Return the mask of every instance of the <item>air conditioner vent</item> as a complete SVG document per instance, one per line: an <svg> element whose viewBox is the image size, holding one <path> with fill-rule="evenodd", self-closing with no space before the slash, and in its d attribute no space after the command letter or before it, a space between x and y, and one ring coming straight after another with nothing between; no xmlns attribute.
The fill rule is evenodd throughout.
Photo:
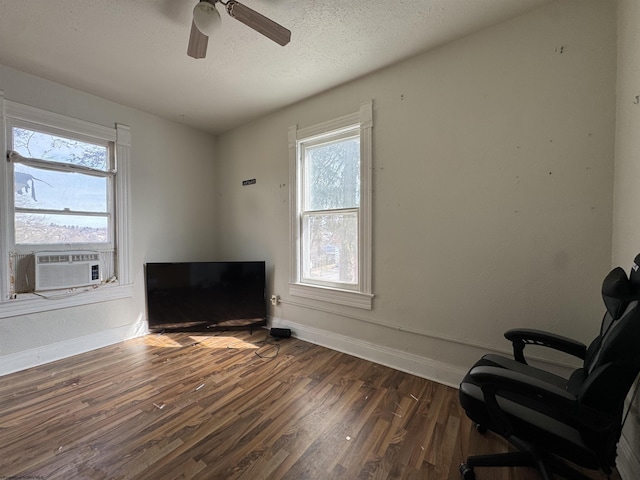
<svg viewBox="0 0 640 480"><path fill-rule="evenodd" d="M100 253L90 251L69 251L67 252L39 252L35 254L35 291L70 288L101 284Z"/></svg>

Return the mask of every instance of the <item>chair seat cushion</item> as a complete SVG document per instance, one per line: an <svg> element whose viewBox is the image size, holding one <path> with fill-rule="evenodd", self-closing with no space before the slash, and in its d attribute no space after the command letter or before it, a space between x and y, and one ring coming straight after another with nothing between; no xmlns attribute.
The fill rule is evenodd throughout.
<svg viewBox="0 0 640 480"><path fill-rule="evenodd" d="M546 414L523 405L523 398L518 398L514 400L497 395L497 401L500 408L510 421L518 439L526 439L530 442L534 439L534 443L539 446L544 446L546 453L563 452L562 457L574 463L587 468L597 469L601 467L596 454L584 442L578 430L565 423L559 421ZM484 401L484 395L480 387L467 377L461 382L459 394L460 401L468 416L471 420L497 433L502 434L500 425L489 413Z"/></svg>

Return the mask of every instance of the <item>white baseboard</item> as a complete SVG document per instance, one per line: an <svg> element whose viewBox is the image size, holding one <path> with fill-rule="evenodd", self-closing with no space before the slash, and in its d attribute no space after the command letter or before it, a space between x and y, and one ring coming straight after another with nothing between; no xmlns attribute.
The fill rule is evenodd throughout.
<svg viewBox="0 0 640 480"><path fill-rule="evenodd" d="M273 317L270 321L270 325L277 328L290 328L293 336L302 340L374 362L383 365L405 372L457 388L466 371L431 359L356 339L289 321Z"/></svg>
<svg viewBox="0 0 640 480"><path fill-rule="evenodd" d="M145 322L139 322L123 326L80 337L75 338L12 354L0 356L0 376L30 368L100 348L118 343L128 339L146 334L148 330Z"/></svg>
<svg viewBox="0 0 640 480"><path fill-rule="evenodd" d="M624 480L633 480L637 478L638 472L640 472L640 460L636 455L634 450L626 439L623 434L618 444L618 454L616 464L620 477Z"/></svg>

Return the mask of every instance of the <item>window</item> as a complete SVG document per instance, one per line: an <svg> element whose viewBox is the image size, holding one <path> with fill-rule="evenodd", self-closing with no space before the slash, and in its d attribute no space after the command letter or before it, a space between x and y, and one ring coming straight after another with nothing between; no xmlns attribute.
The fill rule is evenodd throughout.
<svg viewBox="0 0 640 480"><path fill-rule="evenodd" d="M290 294L365 309L371 309L371 165L372 102L368 102L362 105L358 113L303 129L292 126L289 132L292 179L291 183L295 196L292 206L292 265Z"/></svg>
<svg viewBox="0 0 640 480"><path fill-rule="evenodd" d="M13 165L14 185L14 239L16 247L27 246L37 250L39 246L53 247L74 244L81 248L111 249L113 234L113 213L112 182L115 171L112 145L108 142L97 143L93 140L81 140L47 132L40 126L29 125L22 122L12 122L9 159Z"/></svg>
<svg viewBox="0 0 640 480"><path fill-rule="evenodd" d="M2 244L0 250L0 317L15 315L128 296L131 292L110 288L130 284L128 209L129 188L128 181L130 136L128 127L120 125L108 128L4 100L0 91L0 107L3 103L7 159L0 168L0 194L4 206L0 210L0 228ZM36 255L43 252L73 253L72 258L99 260L102 286L110 285L108 289L90 289L59 292L52 291L40 296L34 295ZM81 299L68 300L81 293L89 293ZM60 299L56 305L42 299ZM93 252L88 257L82 252Z"/></svg>

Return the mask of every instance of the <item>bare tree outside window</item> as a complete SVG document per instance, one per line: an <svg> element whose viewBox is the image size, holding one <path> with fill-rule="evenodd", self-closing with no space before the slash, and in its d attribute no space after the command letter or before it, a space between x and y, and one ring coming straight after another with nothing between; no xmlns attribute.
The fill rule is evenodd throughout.
<svg viewBox="0 0 640 480"><path fill-rule="evenodd" d="M13 139L13 150L26 157L48 160L82 166L98 170L107 171L109 167L107 146L99 145L44 133L22 128L14 127L12 131Z"/></svg>
<svg viewBox="0 0 640 480"><path fill-rule="evenodd" d="M12 130L12 147L22 158L14 163L14 227L16 244L69 244L106 243L110 241L109 186L111 165L108 145L102 145L14 126Z"/></svg>
<svg viewBox="0 0 640 480"><path fill-rule="evenodd" d="M360 151L359 136L353 135L316 145L304 146L304 196L302 212L303 230L303 276L308 279L335 284L354 285L358 283L358 209L360 201Z"/></svg>

